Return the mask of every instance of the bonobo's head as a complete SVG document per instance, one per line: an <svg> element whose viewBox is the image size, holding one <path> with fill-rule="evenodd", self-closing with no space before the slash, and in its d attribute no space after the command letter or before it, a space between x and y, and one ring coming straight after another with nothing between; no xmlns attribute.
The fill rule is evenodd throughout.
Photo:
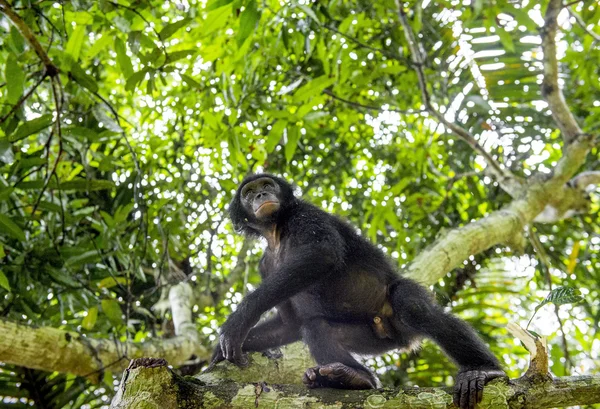
<svg viewBox="0 0 600 409"><path fill-rule="evenodd" d="M230 205L229 212L236 231L246 234L260 234L263 228L270 228L277 223L279 215L296 202L292 186L283 179L267 174L257 174L246 177L242 182L238 188L235 196Z"/></svg>

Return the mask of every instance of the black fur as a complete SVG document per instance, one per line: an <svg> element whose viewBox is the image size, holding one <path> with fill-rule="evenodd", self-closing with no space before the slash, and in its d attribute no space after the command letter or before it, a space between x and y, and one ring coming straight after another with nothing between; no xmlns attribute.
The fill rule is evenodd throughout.
<svg viewBox="0 0 600 409"><path fill-rule="evenodd" d="M356 229L332 215L294 196L292 186L282 179L270 175L262 174L248 177L241 184L230 206L230 215L236 230L247 235L264 235L269 242L260 264L263 283L245 298L224 325L221 332L220 345L215 352L213 364L224 359L240 364L246 363L243 351L261 351L302 339L308 346L319 366L307 370L304 380L309 387L368 388L378 386L377 378L354 358L352 354L374 355L394 349L412 348L423 336L432 339L456 362L460 369L454 400L461 408L473 408L481 396L481 390L486 381L504 375L495 357L466 323L444 311L433 302L428 291L413 281L398 275L394 267L379 249L357 233ZM262 178L271 178L279 187L280 210L260 220L250 211L252 198L241 197L240 192L244 186ZM278 316L256 326L262 313L277 306Z"/></svg>

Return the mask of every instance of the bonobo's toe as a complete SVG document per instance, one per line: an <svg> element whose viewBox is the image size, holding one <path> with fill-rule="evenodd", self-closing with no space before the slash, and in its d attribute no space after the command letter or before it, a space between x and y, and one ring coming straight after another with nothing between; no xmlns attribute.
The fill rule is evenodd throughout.
<svg viewBox="0 0 600 409"><path fill-rule="evenodd" d="M369 373L352 368L340 363L333 363L322 365L307 369L303 377L303 381L308 388L316 388L325 387L343 389L371 389L376 388L376 382L372 375Z"/></svg>

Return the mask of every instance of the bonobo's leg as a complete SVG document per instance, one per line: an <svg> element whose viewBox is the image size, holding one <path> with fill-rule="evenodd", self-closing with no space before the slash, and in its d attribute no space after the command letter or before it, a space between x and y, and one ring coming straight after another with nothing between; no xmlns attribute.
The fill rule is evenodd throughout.
<svg viewBox="0 0 600 409"><path fill-rule="evenodd" d="M242 347L243 351L264 351L271 348L275 348L281 346L300 340L300 327L295 323L284 323L279 315L271 319L257 325L251 329Z"/></svg>
<svg viewBox="0 0 600 409"><path fill-rule="evenodd" d="M306 370L302 381L310 388L328 387L346 389L369 389L378 387L378 380L370 371L353 358L351 354L345 349L336 337L335 330L324 320L315 318L302 327L303 340L308 346L312 355L319 365Z"/></svg>
<svg viewBox="0 0 600 409"><path fill-rule="evenodd" d="M428 291L416 283L405 279L400 279L390 287L390 300L395 316L401 326L406 326L416 333L432 339L459 365L459 373L455 387L454 401L457 406L464 409L472 409L481 399L483 388L486 382L497 377L505 376L496 358L468 324L458 318L446 313L434 303Z"/></svg>

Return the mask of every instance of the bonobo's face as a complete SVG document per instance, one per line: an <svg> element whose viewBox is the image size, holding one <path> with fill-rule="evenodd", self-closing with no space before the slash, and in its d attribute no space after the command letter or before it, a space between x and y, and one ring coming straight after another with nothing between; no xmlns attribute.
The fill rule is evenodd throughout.
<svg viewBox="0 0 600 409"><path fill-rule="evenodd" d="M260 221L266 221L279 210L281 206L280 199L280 186L272 179L267 177L263 177L245 184L240 193L242 204L248 213L253 214Z"/></svg>

